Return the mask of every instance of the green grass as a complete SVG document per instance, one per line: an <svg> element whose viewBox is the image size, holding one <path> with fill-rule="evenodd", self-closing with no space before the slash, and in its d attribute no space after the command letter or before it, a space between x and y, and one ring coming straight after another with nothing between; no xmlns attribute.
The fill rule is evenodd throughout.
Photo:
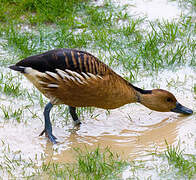
<svg viewBox="0 0 196 180"><path fill-rule="evenodd" d="M17 179L24 178L28 179L33 176L35 176L34 172L36 172L38 176L39 174L39 169L37 169L37 164L38 162L36 158L32 160L33 159L24 159L20 153L20 151L12 151L9 145L5 144L5 142L1 140L1 153L3 153L3 156L1 156L1 163L2 161L4 162L0 164L0 172L3 178L10 179ZM32 173L30 170L32 167ZM43 154L42 157L43 159ZM21 173L18 173L19 172Z"/></svg>
<svg viewBox="0 0 196 180"><path fill-rule="evenodd" d="M111 152L108 148L103 150L101 150L98 148L92 151L82 151L79 149L76 150L77 162L71 165L69 165L63 164L63 165L52 163L47 164L43 164L42 167L43 172L45 172L48 177L52 179L56 178L69 179L90 179L94 180L105 179L117 179L120 173L123 169L128 164L127 162L120 159L118 155Z"/></svg>
<svg viewBox="0 0 196 180"><path fill-rule="evenodd" d="M194 90L195 95L196 93L196 84L195 83L193 88Z"/></svg>
<svg viewBox="0 0 196 180"><path fill-rule="evenodd" d="M194 11L196 10L196 1L194 0L170 0L173 1L177 1L179 3L180 7L185 8L191 8L193 12Z"/></svg>
<svg viewBox="0 0 196 180"><path fill-rule="evenodd" d="M10 118L9 111L11 110L6 110L8 109L4 106L1 106L1 109L3 113L4 117L4 119L9 119Z"/></svg>
<svg viewBox="0 0 196 180"><path fill-rule="evenodd" d="M6 145L2 140L1 144L4 155L2 159L4 163L0 164L0 170L1 174L5 173L5 177L7 176L12 179L23 178L39 178L44 177L48 179L73 179L77 180L82 179L90 179L94 180L105 179L118 179L122 171L129 163L120 158L119 155L114 153L108 148L101 150L99 147L92 151L87 150L85 151L78 149L75 150L75 156L76 154L75 162L70 164L49 162L50 163L42 163L39 167L37 164L39 159L36 157L33 159L24 159L20 154L20 152L15 152L11 151L9 145ZM44 156L42 154L40 159L44 160ZM16 173L20 170L20 174Z"/></svg>
<svg viewBox="0 0 196 180"><path fill-rule="evenodd" d="M109 150L110 149L105 149L104 152L101 152L98 147L96 150L92 152L87 152L84 156L83 154L80 150L78 151L77 151L79 155L78 156L78 168L80 173L84 173L88 175L85 177L93 177L90 179L107 179L114 176L118 175L121 169L127 164L125 161L121 160L120 159L119 155L116 155Z"/></svg>
<svg viewBox="0 0 196 180"><path fill-rule="evenodd" d="M189 179L190 179L196 175L196 156L194 155L189 155L189 158L185 159L183 154L183 150L180 150L180 146L179 144L176 146L168 145L166 141L167 146L167 150L165 151L165 155L167 158L169 163L173 164L176 169L178 169L178 174L180 174Z"/></svg>
<svg viewBox="0 0 196 180"><path fill-rule="evenodd" d="M18 76L13 76L10 72L5 74L1 73L0 84L0 91L9 96L15 97L22 96L20 95L25 94L25 90L21 88L21 86L20 77Z"/></svg>
<svg viewBox="0 0 196 180"><path fill-rule="evenodd" d="M66 19L72 19L77 12L79 7L82 6L82 0L63 1L59 0L53 0L49 1L45 0L15 0L4 0L0 1L1 12L0 21L5 22L10 21L29 22L32 24L36 24L40 22L45 22L50 23L55 22L59 19L63 18L66 23Z"/></svg>
<svg viewBox="0 0 196 180"><path fill-rule="evenodd" d="M4 118L5 119L7 120L12 118L13 119L17 121L19 123L22 121L23 111L25 109L21 108L15 109L11 106L7 106L4 105L0 106L0 110L3 112Z"/></svg>

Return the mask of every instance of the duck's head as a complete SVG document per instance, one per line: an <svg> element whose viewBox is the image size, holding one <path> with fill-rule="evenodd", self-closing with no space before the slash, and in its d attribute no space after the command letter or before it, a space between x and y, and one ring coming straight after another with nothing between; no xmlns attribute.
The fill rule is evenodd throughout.
<svg viewBox="0 0 196 180"><path fill-rule="evenodd" d="M192 114L193 112L192 110L182 105L178 102L173 94L165 90L159 89L155 89L151 91L149 92L151 93L143 94L141 96L141 100L140 98L141 103L150 109L157 111L164 112L168 112L170 111L178 113L187 114Z"/></svg>

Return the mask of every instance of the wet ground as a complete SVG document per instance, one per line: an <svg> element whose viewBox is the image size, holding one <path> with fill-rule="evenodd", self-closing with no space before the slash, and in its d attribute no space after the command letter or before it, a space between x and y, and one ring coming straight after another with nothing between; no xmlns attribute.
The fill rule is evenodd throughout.
<svg viewBox="0 0 196 180"><path fill-rule="evenodd" d="M20 151L24 156L33 157L37 154L44 153L50 160L52 159L56 161L65 162L73 161L73 147L83 147L94 148L98 146L105 147L109 146L112 150L122 154L125 159L132 159L140 157L150 151L152 152L156 149L163 150L166 148L165 139L170 144L177 144L179 140L182 142L182 146L186 149L187 153L196 153L195 143L196 137L196 118L195 114L190 116L181 115L173 113L164 113L152 111L139 104L129 104L109 112L101 109L95 109L93 115L95 118L85 115L82 124L79 128L74 128L70 120L67 126L59 127L58 122L62 120L55 119L56 125L53 125L53 131L60 143L55 146L56 151L53 151L53 147L44 136L39 138L38 134L43 130L43 125L41 121L37 119L27 119L28 123L15 123L8 121L1 124L0 139L7 144L15 151ZM195 100L196 96L193 92L193 87L196 80L195 72L188 68L187 68L174 72L164 71L156 77L153 81L151 77L140 78L141 82L137 83L143 85L147 88L151 86L151 83L155 84L174 93L179 102L195 111L196 104ZM176 87L167 87L167 82L173 81ZM43 118L41 110L36 107L40 118ZM30 116L27 110L24 114L24 120ZM2 98L1 101L1 105L6 103L6 99ZM14 106L13 102L10 102L10 105ZM187 74L182 74L185 70Z"/></svg>
<svg viewBox="0 0 196 180"><path fill-rule="evenodd" d="M26 122L17 123L13 120L4 121L2 112L0 110L0 135L1 145L8 144L11 151L17 152L24 158L29 158L34 159L36 155L41 164L41 156L44 154L46 162L52 161L59 162L73 162L74 156L73 147L93 149L98 146L102 147L110 147L113 152L117 152L125 159L131 160L134 159L146 159L149 152L162 151L166 149L165 139L170 144L176 144L180 141L181 147L185 149L185 153L196 154L196 113L190 116L186 116L173 113L163 113L152 111L139 104L130 104L114 110L108 111L100 109L95 109L92 116L89 114L85 114L81 125L78 129L74 128L70 118L67 125L63 125L59 122L63 120L63 117L54 120L53 125L53 133L59 139L59 144L53 146L45 137L39 137L39 133L43 130L43 124L39 117L43 120L42 110L35 104L34 112L37 113L38 118L32 119L32 114L29 110L25 110L23 114L23 118ZM191 67L183 67L176 71L169 70L165 70L151 76L142 73L135 85L141 87L145 87L146 89L157 88L165 89L171 91L177 98L180 103L196 111L196 95L193 88L196 83L196 73ZM29 104L25 100L13 98L13 101L7 101L6 95L1 95L0 105L11 106L15 107L17 103L19 107ZM153 8L153 1L148 2L145 7L141 0L136 2L139 9L140 5L145 9L150 12L149 6ZM22 78L24 88L32 89L32 85L29 84L28 81ZM180 12L176 8L176 11L170 10L176 15L170 15L176 17ZM172 3L167 7L167 3L163 6L170 8L174 6ZM0 158L3 154L2 149L0 149ZM51 114L56 112L55 107ZM18 73L12 72L15 76ZM157 1L154 5L158 6ZM7 72L9 70L1 70ZM159 10L154 13L157 14ZM159 14L163 17L165 15ZM166 1L160 1L163 3ZM53 119L57 117L55 115Z"/></svg>

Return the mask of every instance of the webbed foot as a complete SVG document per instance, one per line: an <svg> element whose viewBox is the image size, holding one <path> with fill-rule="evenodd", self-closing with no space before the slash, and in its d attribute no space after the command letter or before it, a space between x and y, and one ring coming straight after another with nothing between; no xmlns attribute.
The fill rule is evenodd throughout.
<svg viewBox="0 0 196 180"><path fill-rule="evenodd" d="M80 126L78 125L82 124L80 120L78 119L74 121L73 122L74 126Z"/></svg>
<svg viewBox="0 0 196 180"><path fill-rule="evenodd" d="M42 136L45 132L45 136L49 138L50 141L54 144L58 143L57 142L56 139L57 139L53 134L45 129L40 133L39 137L40 136Z"/></svg>

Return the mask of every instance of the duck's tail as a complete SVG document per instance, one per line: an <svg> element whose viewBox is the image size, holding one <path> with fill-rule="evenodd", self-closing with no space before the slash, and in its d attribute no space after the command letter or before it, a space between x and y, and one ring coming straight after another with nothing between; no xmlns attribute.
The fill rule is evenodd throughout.
<svg viewBox="0 0 196 180"><path fill-rule="evenodd" d="M10 68L10 69L21 72L21 73L25 73L25 69L26 67L14 65L8 67Z"/></svg>

